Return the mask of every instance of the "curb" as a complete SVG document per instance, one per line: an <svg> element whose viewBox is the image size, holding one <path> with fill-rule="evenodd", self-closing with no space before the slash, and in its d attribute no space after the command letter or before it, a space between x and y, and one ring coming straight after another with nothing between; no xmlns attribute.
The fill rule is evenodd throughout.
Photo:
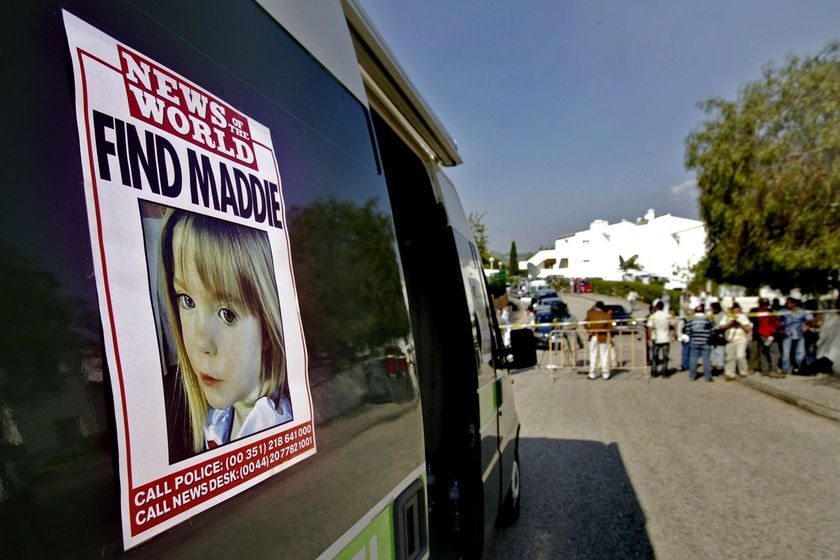
<svg viewBox="0 0 840 560"><path fill-rule="evenodd" d="M818 415L836 422L840 422L840 410L835 409L795 395L749 378L739 379L741 384L769 395L800 408L813 414Z"/></svg>

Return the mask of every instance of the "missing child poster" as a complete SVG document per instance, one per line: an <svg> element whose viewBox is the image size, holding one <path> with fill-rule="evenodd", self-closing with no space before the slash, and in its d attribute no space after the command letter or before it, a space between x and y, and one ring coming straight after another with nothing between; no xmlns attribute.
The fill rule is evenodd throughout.
<svg viewBox="0 0 840 560"><path fill-rule="evenodd" d="M247 108L233 106L167 66L119 42L65 11L64 19L74 71L77 118L95 275L113 394L119 448L122 522L125 548L129 548L315 454L316 448L304 337L298 307L285 216L281 178L269 130L247 116Z"/></svg>

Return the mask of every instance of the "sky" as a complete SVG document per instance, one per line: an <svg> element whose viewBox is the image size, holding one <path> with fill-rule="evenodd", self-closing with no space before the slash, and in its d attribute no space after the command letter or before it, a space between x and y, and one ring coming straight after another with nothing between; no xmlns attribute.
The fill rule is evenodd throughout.
<svg viewBox="0 0 840 560"><path fill-rule="evenodd" d="M465 211L483 215L490 250L507 256L513 240L520 255L542 248L553 248L556 237L588 228L593 219L634 220L650 208L661 214L699 219L695 175L684 167L685 137L706 118L697 103L714 96L734 101L742 84L760 78L762 67L769 62L783 63L788 55L814 55L833 39L840 39L840 1L836 0L396 0L359 0L413 84L456 142L464 164L445 170L458 189Z"/></svg>

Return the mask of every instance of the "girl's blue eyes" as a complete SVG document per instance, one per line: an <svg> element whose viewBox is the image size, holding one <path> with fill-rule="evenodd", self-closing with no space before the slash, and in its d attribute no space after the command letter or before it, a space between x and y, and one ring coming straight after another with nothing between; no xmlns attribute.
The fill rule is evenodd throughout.
<svg viewBox="0 0 840 560"><path fill-rule="evenodd" d="M218 310L218 317L227 325L232 325L237 319L237 313L227 308L223 307ZM195 302L188 294L178 294L177 299L181 308L188 310L194 309L196 306Z"/></svg>

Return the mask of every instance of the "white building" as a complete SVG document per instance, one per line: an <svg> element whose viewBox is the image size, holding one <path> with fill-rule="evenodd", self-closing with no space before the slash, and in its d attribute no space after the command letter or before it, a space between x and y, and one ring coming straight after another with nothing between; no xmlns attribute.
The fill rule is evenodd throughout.
<svg viewBox="0 0 840 560"><path fill-rule="evenodd" d="M589 277L599 277L608 280L621 280L626 273L621 266L622 260L627 261L636 256L635 262L642 269L629 272L637 276L644 275L667 278L679 283L690 280L690 270L705 254L706 231L701 221L676 217L669 214L657 217L652 209L634 222L623 220L619 223L611 224L604 220L593 220L588 230L562 236L556 239L554 250L542 250L526 261L520 264L520 268L527 269L529 263L540 269L540 276ZM553 265L545 267L546 261L554 260Z"/></svg>

